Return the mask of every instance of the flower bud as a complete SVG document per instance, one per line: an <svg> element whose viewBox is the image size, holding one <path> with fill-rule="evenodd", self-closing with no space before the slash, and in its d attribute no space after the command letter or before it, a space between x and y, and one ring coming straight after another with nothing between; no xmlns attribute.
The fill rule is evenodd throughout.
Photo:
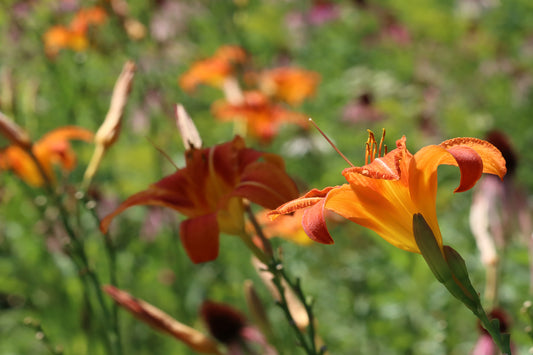
<svg viewBox="0 0 533 355"><path fill-rule="evenodd" d="M31 149L32 143L26 131L25 131L19 126L2 113L0 111L0 133L5 137L14 145L18 146L25 150Z"/></svg>

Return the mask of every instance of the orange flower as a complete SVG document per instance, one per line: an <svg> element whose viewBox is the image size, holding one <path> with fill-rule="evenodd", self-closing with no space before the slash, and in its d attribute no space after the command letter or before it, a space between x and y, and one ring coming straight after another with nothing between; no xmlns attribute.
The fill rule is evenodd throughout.
<svg viewBox="0 0 533 355"><path fill-rule="evenodd" d="M246 60L246 54L242 48L235 46L222 46L217 51L214 56L197 62L186 72L179 78L179 85L186 91L193 91L199 84L204 84L216 87L221 87L225 79L233 75L234 71L234 64L243 64Z"/></svg>
<svg viewBox="0 0 533 355"><path fill-rule="evenodd" d="M302 245L307 245L313 242L307 236L302 228L301 221L303 216L304 210L295 211L295 213L287 216L284 215L272 221L268 216L268 211L266 210L257 214L256 217L258 222L262 227L262 231L267 238L279 237L296 243Z"/></svg>
<svg viewBox="0 0 533 355"><path fill-rule="evenodd" d="M264 143L269 143L277 133L280 125L286 122L298 124L302 127L307 128L308 124L306 117L302 114L286 110L282 107L271 102L266 95L258 91L249 91L244 93L244 99L242 104L231 104L226 101L221 101L215 102L212 109L213 115L222 120L227 120L244 119L247 123L247 130L251 136L257 137Z"/></svg>
<svg viewBox="0 0 533 355"><path fill-rule="evenodd" d="M305 211L302 222L305 230L309 237L318 242L329 244L334 243L325 225L324 211L330 210L364 227L371 229L387 241L397 247L412 252L421 253L413 236L413 214L421 213L430 226L439 245L442 250L442 238L438 224L436 211L437 169L440 164L459 166L461 177L460 183L454 192L462 192L472 188L483 173L495 174L501 178L506 174L505 161L500 152L488 142L473 138L457 138L445 141L439 145L426 146L413 155L407 150L404 137L396 142L397 148L382 157L374 158L377 145L372 134L366 149L371 162L364 166L347 168L342 172L348 183L341 186L329 187L323 190L313 189L302 197L284 204L271 212L271 216L290 213L300 209L310 207Z"/></svg>
<svg viewBox="0 0 533 355"><path fill-rule="evenodd" d="M232 141L209 148L188 150L185 155L187 166L151 185L148 189L131 196L112 213L102 220L101 229L106 232L110 223L114 217L129 207L136 205L153 205L164 206L176 210L189 218L180 224L180 237L186 251L194 263L210 261L217 257L219 246L219 232L236 235L242 235L244 227L242 197L265 207L272 208L298 195L295 184L285 172L282 159L276 155L259 152L245 147L244 140L238 136Z"/></svg>
<svg viewBox="0 0 533 355"><path fill-rule="evenodd" d="M319 73L296 68L282 67L266 71L261 74L259 80L259 85L262 91L269 95L286 102L291 105L299 105L308 97L314 95L316 87L321 79Z"/></svg>
<svg viewBox="0 0 533 355"><path fill-rule="evenodd" d="M92 141L93 133L80 127L68 126L67 127L59 128L48 133L33 145L32 151L42 167L47 178L52 184L55 180L55 175L53 171L53 165L56 164L60 165L64 171L69 171L74 168L76 161L75 155L69 143L69 140L76 139L87 141ZM0 169L8 170L12 170L28 184L37 187L42 186L45 182L39 169L30 156L26 151L18 146L13 145L0 152Z"/></svg>
<svg viewBox="0 0 533 355"><path fill-rule="evenodd" d="M73 32L80 33L86 33L90 25L100 25L104 23L107 19L107 15L104 9L100 7L96 6L89 8L81 9L77 12L75 16L71 21L69 27Z"/></svg>
<svg viewBox="0 0 533 355"><path fill-rule="evenodd" d="M43 35L43 39L45 47L45 52L50 56L55 56L62 49L67 48L76 51L83 51L88 47L89 43L87 36L87 32L90 25L99 25L105 22L107 16L104 9L98 7L91 7L93 8L81 9L75 16L68 27L62 26L53 26Z"/></svg>

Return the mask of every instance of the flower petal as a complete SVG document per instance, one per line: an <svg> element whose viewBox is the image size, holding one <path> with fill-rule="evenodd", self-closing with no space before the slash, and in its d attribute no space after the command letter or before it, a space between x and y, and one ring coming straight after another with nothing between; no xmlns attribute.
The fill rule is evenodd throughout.
<svg viewBox="0 0 533 355"><path fill-rule="evenodd" d="M270 209L274 208L292 199L297 198L298 192L296 185L290 178L285 171L270 163L261 161L257 161L248 165L241 175L241 180L234 190L232 195L246 198L255 203Z"/></svg>
<svg viewBox="0 0 533 355"><path fill-rule="evenodd" d="M480 157L483 163L483 173L487 173L496 175L502 178L507 172L505 159L503 157L500 151L492 144L486 141L475 138L454 138L443 142L439 145L449 150L454 147L465 146L474 150ZM458 163L461 158L454 155Z"/></svg>
<svg viewBox="0 0 533 355"><path fill-rule="evenodd" d="M90 131L79 127L71 126L61 127L46 134L34 145L33 150L35 154L45 169L46 170L51 170L51 163L59 163L64 170L73 170L76 160L75 155L68 141L71 140L81 140L89 142L93 139L93 133Z"/></svg>
<svg viewBox="0 0 533 355"><path fill-rule="evenodd" d="M413 238L411 218L415 209L410 200L407 187L394 180L386 180L374 179L355 173L350 179L351 185L344 185L330 192L326 199L324 207L362 226L372 230L388 242L401 249L412 252L420 252Z"/></svg>
<svg viewBox="0 0 533 355"><path fill-rule="evenodd" d="M297 210L306 208L314 205L322 200L328 193L328 192L337 187L328 187L322 190L313 189L301 197L288 202L280 206L274 210L269 212L267 215L270 216L271 220L275 219L277 216L287 214L293 213Z"/></svg>
<svg viewBox="0 0 533 355"><path fill-rule="evenodd" d="M188 195L193 195L190 190L187 190L188 186L184 175L179 171L164 178L155 184L151 185L148 189L137 193L131 196L121 203L118 208L101 220L100 228L103 233L106 233L113 218L128 208L137 205L147 205L167 207L178 211L190 217L196 216L193 212L198 209L197 201L191 200Z"/></svg>
<svg viewBox="0 0 533 355"><path fill-rule="evenodd" d="M219 228L216 214L213 214L187 219L180 224L180 235L181 241L190 259L195 263L200 263L210 261L217 258L219 250Z"/></svg>
<svg viewBox="0 0 533 355"><path fill-rule="evenodd" d="M302 222L302 225L306 234L313 240L320 243L327 244L333 244L334 242L329 233L327 227L324 215L324 206L325 200L321 199L320 201L304 211Z"/></svg>

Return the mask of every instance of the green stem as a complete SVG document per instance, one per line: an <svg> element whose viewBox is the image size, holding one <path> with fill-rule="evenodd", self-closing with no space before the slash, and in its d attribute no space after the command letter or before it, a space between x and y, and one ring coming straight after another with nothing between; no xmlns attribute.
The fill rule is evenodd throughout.
<svg viewBox="0 0 533 355"><path fill-rule="evenodd" d="M42 165L33 152L32 146L26 150L26 151L36 166L44 182L47 193L59 211L60 219L72 245L71 253L69 254L78 268L78 272L86 276L92 285L103 314L104 319L110 319L110 313L104 299L100 281L97 275L90 266L89 262L82 239L78 235L70 223L66 209L60 198L55 192L51 181ZM103 337L105 345L110 353L112 348L111 343L118 343L112 339L114 338L107 335ZM115 345L117 355L121 355L120 346ZM79 259L77 263L75 259Z"/></svg>
<svg viewBox="0 0 533 355"><path fill-rule="evenodd" d="M116 255L116 248L109 234L110 233L103 233L105 250L109 266L109 274L110 284L114 286L118 286ZM111 317L112 323L111 323L113 334L112 342L115 348L115 353L119 355L123 353L122 349L118 315L118 306L114 301L111 306ZM81 201L83 205L89 212L99 227L100 221L95 209L91 205L95 202L88 199L85 193L79 191L76 196ZM101 296L102 295L100 286L99 288Z"/></svg>
<svg viewBox="0 0 533 355"><path fill-rule="evenodd" d="M270 262L270 259L268 257L253 241L249 234L242 230L238 235L248 248L254 255L256 257L263 263L267 266Z"/></svg>
<svg viewBox="0 0 533 355"><path fill-rule="evenodd" d="M300 345L308 355L312 355L323 354L325 351L325 347L317 352L316 345L316 332L312 307L312 303L308 301L300 285L299 278L295 283L290 279L285 270L281 261L274 256L270 242L264 234L260 225L257 221L249 205L245 202L245 211L254 228L257 235L263 243L264 252L255 245L249 235L243 231L241 238L246 243L257 258L265 265L272 276L272 281L279 295L278 304L282 310L289 324L294 331ZM307 329L308 340L299 328L291 313L286 295L284 282L290 290L294 292L298 299L304 306L309 322Z"/></svg>
<svg viewBox="0 0 533 355"><path fill-rule="evenodd" d="M307 354L312 355L317 355L314 338L312 338L308 341L298 327L290 311L287 299L285 293L285 288L282 282L282 279L286 281L287 285L294 290L293 284L288 279L280 263L271 262L268 269L273 276L272 282L273 282L280 296L278 304L283 311L291 327L294 331L298 340L300 346L304 349ZM311 326L310 322L309 326Z"/></svg>
<svg viewBox="0 0 533 355"><path fill-rule="evenodd" d="M498 323L492 322L490 321L480 304L474 312L482 324L484 328L488 331L494 342L499 348L503 355L511 355L510 342L510 338L508 334L501 334Z"/></svg>

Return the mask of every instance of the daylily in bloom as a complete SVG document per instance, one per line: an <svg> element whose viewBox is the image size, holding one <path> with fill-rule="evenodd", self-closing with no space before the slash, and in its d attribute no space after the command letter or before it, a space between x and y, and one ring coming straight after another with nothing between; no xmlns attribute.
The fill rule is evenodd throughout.
<svg viewBox="0 0 533 355"><path fill-rule="evenodd" d="M232 141L209 148L198 149L192 148L185 153L186 166L126 200L112 213L102 220L101 229L106 232L110 223L114 217L129 207L137 205L148 205L163 206L176 210L189 218L180 224L180 237L186 251L193 262L198 263L215 259L219 252L219 232L241 236L244 230L243 205L241 199L245 198L264 207L273 208L299 195L297 188L285 171L283 160L277 155L262 153L246 147L243 139L237 135Z"/></svg>
<svg viewBox="0 0 533 355"><path fill-rule="evenodd" d="M245 63L247 56L243 49L237 46L222 46L217 51L214 56L197 62L186 72L179 78L179 85L186 91L193 91L199 84L204 84L216 87L221 87L226 79L234 74L235 65Z"/></svg>
<svg viewBox="0 0 533 355"><path fill-rule="evenodd" d="M461 176L460 183L454 192L463 192L473 187L483 173L493 174L503 178L506 172L505 161L500 153L491 143L475 138L456 138L445 141L438 145L426 146L413 155L407 150L405 136L398 140L395 149L381 157L377 152L381 151L371 133L367 147L367 164L361 167L352 167L345 169L342 173L348 183L340 186L328 187L322 190L313 189L302 197L284 204L269 214L273 216L290 213L307 207L302 222L308 236L318 242L329 244L334 243L327 229L324 216L326 210L330 210L358 224L374 231L388 242L401 249L420 254L413 232L413 215L421 214L430 227L441 250L443 246L436 213L437 169L440 164L459 166Z"/></svg>
<svg viewBox="0 0 533 355"><path fill-rule="evenodd" d="M89 41L87 37L87 33L90 26L103 24L107 20L107 15L104 9L100 7L84 8L77 12L75 16L70 23L68 27L60 25L53 26L43 35L43 39L46 53L50 56L55 56L62 48L68 48L77 51L83 51L88 47Z"/></svg>
<svg viewBox="0 0 533 355"><path fill-rule="evenodd" d="M83 128L72 126L59 128L50 132L34 143L31 149L46 175L45 180L42 175L40 170L31 157L25 150L18 146L12 145L0 152L0 169L5 170L11 170L30 185L39 187L45 184L46 179L51 183L55 182L55 175L53 169L53 164L59 164L64 171L69 171L74 168L76 161L76 157L70 145L69 140L81 140L89 142L93 137L93 133Z"/></svg>
<svg viewBox="0 0 533 355"><path fill-rule="evenodd" d="M304 128L308 128L308 122L306 118L303 114L286 110L285 108L270 101L266 95L259 91L248 91L244 93L243 103L237 104L232 104L226 101L221 101L215 102L212 108L213 115L221 120L235 120L242 119L246 121L247 125L247 131L251 136L256 137L263 143L269 143L275 136L278 132L280 126L284 123L294 123Z"/></svg>
<svg viewBox="0 0 533 355"><path fill-rule="evenodd" d="M264 93L275 98L283 101L291 105L299 105L307 98L313 95L320 80L320 75L316 72L290 67L280 67L261 73L259 77L259 86Z"/></svg>

